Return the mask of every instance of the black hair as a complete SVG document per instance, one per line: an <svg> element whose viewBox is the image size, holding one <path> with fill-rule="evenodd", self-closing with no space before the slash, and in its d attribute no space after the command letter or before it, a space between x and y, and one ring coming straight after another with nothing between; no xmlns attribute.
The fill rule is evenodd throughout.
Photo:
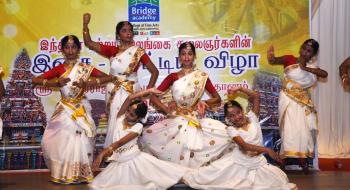
<svg viewBox="0 0 350 190"><path fill-rule="evenodd" d="M130 25L131 27L132 32L134 35L133 25L128 21L120 21L116 26L116 39L118 39L118 35L119 35L121 30L124 25Z"/></svg>
<svg viewBox="0 0 350 190"><path fill-rule="evenodd" d="M319 44L316 40L312 39L307 39L309 40L304 41L303 45L306 44L310 45L312 47L313 51L313 56L314 56L318 53L319 45Z"/></svg>
<svg viewBox="0 0 350 190"><path fill-rule="evenodd" d="M182 49L188 48L186 47L189 45L194 55L196 55L195 47L193 43L191 42L186 42L182 43L179 47L179 56L180 54Z"/></svg>
<svg viewBox="0 0 350 190"><path fill-rule="evenodd" d="M146 116L148 109L148 107L143 101L139 100L135 100L129 105L132 106L136 104L137 106L135 110L135 114L140 118L144 118Z"/></svg>
<svg viewBox="0 0 350 190"><path fill-rule="evenodd" d="M224 116L226 117L228 113L228 108L235 107L240 108L238 109L243 110L242 106L236 101L235 100L231 100L227 102L224 104Z"/></svg>
<svg viewBox="0 0 350 190"><path fill-rule="evenodd" d="M74 35L66 35L68 36L64 36L61 40L61 50L63 49L66 44L67 44L69 39L72 38L74 42L74 44L79 48L77 49L81 50L81 44L78 38L79 37L77 37Z"/></svg>

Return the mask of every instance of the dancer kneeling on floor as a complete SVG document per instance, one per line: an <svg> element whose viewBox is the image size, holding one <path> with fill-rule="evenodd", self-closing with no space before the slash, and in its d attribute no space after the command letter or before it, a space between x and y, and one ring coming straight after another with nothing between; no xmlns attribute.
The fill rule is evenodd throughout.
<svg viewBox="0 0 350 190"><path fill-rule="evenodd" d="M259 95L257 92L240 87L229 90L228 94L233 94L237 92L243 93L249 96L252 104L252 110L246 115L244 115L242 107L238 102L232 100L224 104L224 110L226 121L228 124L227 131L228 135L232 138L232 142L237 145L231 153L227 154L222 158L211 163L207 166L201 167L185 175L184 178L185 183L193 188L204 189L275 189L294 189L296 188L295 184L289 183L286 174L281 170L279 168L267 163L266 158L260 153L266 153L273 159L277 161L281 161L278 155L272 150L262 146L263 144L262 132L260 126L258 118L259 112Z"/></svg>

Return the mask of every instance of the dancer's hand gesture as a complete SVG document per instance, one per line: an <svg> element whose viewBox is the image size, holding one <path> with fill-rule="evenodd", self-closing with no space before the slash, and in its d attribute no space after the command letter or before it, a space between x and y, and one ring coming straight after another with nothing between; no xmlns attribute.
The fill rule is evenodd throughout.
<svg viewBox="0 0 350 190"><path fill-rule="evenodd" d="M200 117L203 118L205 114L206 109L209 107L207 103L204 101L200 101L199 103L198 101L197 107L197 111Z"/></svg>
<svg viewBox="0 0 350 190"><path fill-rule="evenodd" d="M59 78L58 81L58 86L61 87L65 86L69 81L70 83L70 78Z"/></svg>
<svg viewBox="0 0 350 190"><path fill-rule="evenodd" d="M151 88L147 90L149 91L148 92L155 95L163 95L164 93L164 92L159 90L156 88Z"/></svg>
<svg viewBox="0 0 350 190"><path fill-rule="evenodd" d="M103 149L101 153L97 156L92 165L92 169L95 170L99 169L99 167L105 157L112 155L113 152L109 150L111 149Z"/></svg>
<svg viewBox="0 0 350 190"><path fill-rule="evenodd" d="M268 49L267 54L267 58L269 63L275 63L274 46L273 48L272 44Z"/></svg>
<svg viewBox="0 0 350 190"><path fill-rule="evenodd" d="M83 24L88 25L90 21L91 17L91 14L89 13L84 13L83 18Z"/></svg>
<svg viewBox="0 0 350 190"><path fill-rule="evenodd" d="M227 93L230 95L236 94L237 92L241 90L241 86L238 86L228 89Z"/></svg>
<svg viewBox="0 0 350 190"><path fill-rule="evenodd" d="M86 83L82 80L84 79L79 79L79 81L74 81L72 85L75 86L80 87L78 88L82 88L86 86Z"/></svg>
<svg viewBox="0 0 350 190"><path fill-rule="evenodd" d="M280 164L282 164L282 160L277 153L272 150L273 149L267 148L267 154L274 160Z"/></svg>

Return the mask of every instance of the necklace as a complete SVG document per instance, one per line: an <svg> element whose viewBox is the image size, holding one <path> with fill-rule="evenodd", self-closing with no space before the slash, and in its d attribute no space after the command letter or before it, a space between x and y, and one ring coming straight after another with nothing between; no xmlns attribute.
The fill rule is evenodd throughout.
<svg viewBox="0 0 350 190"><path fill-rule="evenodd" d="M193 68L189 69L185 69L183 68L182 70L184 74L185 75L186 75L194 71L194 69Z"/></svg>
<svg viewBox="0 0 350 190"><path fill-rule="evenodd" d="M132 46L132 44L120 44L119 47L120 50L125 50Z"/></svg>
<svg viewBox="0 0 350 190"><path fill-rule="evenodd" d="M71 67L75 65L78 61L79 60L76 59L72 60L65 60L65 61L69 67L70 65Z"/></svg>
<svg viewBox="0 0 350 190"><path fill-rule="evenodd" d="M125 50L129 48L128 46L119 46L120 51L121 50Z"/></svg>

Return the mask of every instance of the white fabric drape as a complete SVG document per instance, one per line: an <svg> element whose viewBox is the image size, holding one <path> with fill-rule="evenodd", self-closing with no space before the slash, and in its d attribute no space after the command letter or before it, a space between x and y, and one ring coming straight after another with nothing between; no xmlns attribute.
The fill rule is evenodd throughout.
<svg viewBox="0 0 350 190"><path fill-rule="evenodd" d="M350 0L325 0L311 3L319 6L314 13L311 24L311 37L317 40L320 44L320 51L318 57L318 63L320 67L328 72L328 77L326 80L319 82L314 92L313 98L318 111L319 130L318 139L318 157L323 158L350 158L350 93L345 91L342 87L338 69L339 65L350 55Z"/></svg>

